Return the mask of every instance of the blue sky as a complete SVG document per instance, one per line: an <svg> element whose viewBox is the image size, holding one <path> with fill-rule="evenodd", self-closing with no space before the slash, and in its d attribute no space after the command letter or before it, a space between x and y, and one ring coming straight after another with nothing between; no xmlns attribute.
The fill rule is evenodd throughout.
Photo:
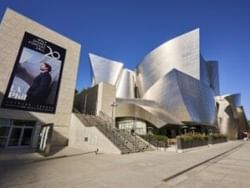
<svg viewBox="0 0 250 188"><path fill-rule="evenodd" d="M90 52L112 59L124 62L127 67L133 69L142 59L147 53L164 42L174 37L196 28L199 27L201 34L201 52L206 60L219 60L221 94L241 92L242 98L242 102L250 120L250 88L249 84L250 74L250 0L59 0L0 0L0 17L2 17L6 8L9 7L26 16L82 44L82 48L77 85L78 90L90 86L90 68L88 56Z"/></svg>

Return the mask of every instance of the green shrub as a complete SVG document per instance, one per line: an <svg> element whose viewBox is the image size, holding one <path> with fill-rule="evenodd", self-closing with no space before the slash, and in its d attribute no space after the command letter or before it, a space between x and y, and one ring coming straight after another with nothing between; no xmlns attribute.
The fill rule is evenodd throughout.
<svg viewBox="0 0 250 188"><path fill-rule="evenodd" d="M153 139L157 140L158 141L163 141L167 142L168 141L168 137L167 137L163 135L153 135Z"/></svg>
<svg viewBox="0 0 250 188"><path fill-rule="evenodd" d="M168 141L168 137L163 135L158 135L152 134L154 135L141 135L142 138L151 144L158 147L160 146L161 148L161 146L164 147L167 145Z"/></svg>
<svg viewBox="0 0 250 188"><path fill-rule="evenodd" d="M168 137L163 135L156 135L152 134L154 135L146 135L140 136L143 138L147 140L158 141L162 141L167 142L168 141Z"/></svg>
<svg viewBox="0 0 250 188"><path fill-rule="evenodd" d="M183 141L185 142L196 141L206 141L208 140L208 136L204 134L196 133L192 134L194 133L190 133L183 135L177 137L179 138Z"/></svg>
<svg viewBox="0 0 250 188"><path fill-rule="evenodd" d="M222 139L227 139L227 136L222 134L214 133L209 135L213 140Z"/></svg>

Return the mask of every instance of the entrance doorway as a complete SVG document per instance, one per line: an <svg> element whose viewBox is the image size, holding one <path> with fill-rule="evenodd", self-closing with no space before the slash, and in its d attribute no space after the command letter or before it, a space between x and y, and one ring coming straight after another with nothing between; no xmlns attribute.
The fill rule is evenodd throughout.
<svg viewBox="0 0 250 188"><path fill-rule="evenodd" d="M0 148L15 148L30 147L34 128L35 124L35 122L33 121L13 120L0 119Z"/></svg>
<svg viewBox="0 0 250 188"><path fill-rule="evenodd" d="M28 127L11 127L9 139L8 140L7 147L13 147L30 146L31 144L31 140L33 129L34 128Z"/></svg>

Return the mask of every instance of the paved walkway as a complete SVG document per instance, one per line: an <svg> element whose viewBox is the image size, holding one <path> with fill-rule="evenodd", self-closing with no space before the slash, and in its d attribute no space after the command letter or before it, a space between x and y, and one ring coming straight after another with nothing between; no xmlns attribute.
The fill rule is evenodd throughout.
<svg viewBox="0 0 250 188"><path fill-rule="evenodd" d="M105 188L126 188L130 187L135 188L169 187L169 182L163 182L163 180L206 160L242 144L245 144L241 148L250 147L249 143L238 141L216 145L211 147L204 147L197 150L182 153L178 153L166 151L156 151L124 155L113 155L101 154L97 155L93 153L79 155L75 155L71 157L57 158L49 160L43 161L30 158L23 163L21 163L21 159L18 164L12 162L13 160L0 159L0 186L5 188L10 187L27 188L25 187L44 188L63 188L61 187L88 188L96 187ZM247 156L247 148L246 150L246 158Z"/></svg>
<svg viewBox="0 0 250 188"><path fill-rule="evenodd" d="M68 147L66 147L57 152L51 156L45 157L38 153L33 150L29 149L16 149L0 150L0 165L3 164L11 164L15 163L15 165L27 163L37 162L49 160L62 158L69 157L84 155L91 154L95 153L96 151L86 151Z"/></svg>
<svg viewBox="0 0 250 188"><path fill-rule="evenodd" d="M213 160L200 166L164 183L157 188L166 188L164 187L173 188L171 187L178 188L212 188L210 187L217 188L237 188L235 187L244 188L250 188L250 142L246 142L243 146L227 154Z"/></svg>

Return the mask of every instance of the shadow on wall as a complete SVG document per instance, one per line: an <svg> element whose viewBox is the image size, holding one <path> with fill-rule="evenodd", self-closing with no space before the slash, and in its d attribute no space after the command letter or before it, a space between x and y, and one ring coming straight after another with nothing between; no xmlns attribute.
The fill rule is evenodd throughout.
<svg viewBox="0 0 250 188"><path fill-rule="evenodd" d="M226 107L225 110L225 111L229 117L234 117L234 114L232 109L230 105Z"/></svg>
<svg viewBox="0 0 250 188"><path fill-rule="evenodd" d="M13 119L22 120L27 120L36 121L36 124L40 125L38 129L33 130L33 140L36 144L36 146L34 149L30 149L29 152L32 153L38 152L38 148L39 144L41 129L46 123L41 120L37 117L32 114L28 111L18 110L13 110L5 108L1 108L2 111L6 111L7 114L11 114L12 117L14 113L15 114L17 115L13 117ZM61 134L54 128L51 136L51 143L49 152L45 155L43 156L50 156L54 155L60 151L68 145L68 138L67 138ZM0 104L1 106L4 96L2 92L0 92ZM1 151L1 153L6 152L8 152L7 149ZM14 153L14 149L13 148L11 152ZM4 118L6 117L1 116L0 118ZM28 150L24 151L27 152L27 151ZM35 130L35 134L34 132Z"/></svg>
<svg viewBox="0 0 250 188"><path fill-rule="evenodd" d="M41 169L38 163L34 162L34 157L40 158L35 154L38 152L38 141L35 149L31 148L27 149L0 149L0 187L4 187L15 186L19 187L21 183L22 184L31 184L29 178L24 178L29 174L41 174ZM38 118L33 115L28 111L14 110L1 108L2 111L6 111L9 115L15 113L17 118L15 119L27 120L31 120L35 121L41 125L46 124ZM64 136L54 129L52 136L52 143L50 151L47 156L53 156L67 146L67 142L63 145L53 144L53 138L64 140L68 140ZM2 92L0 92L0 106L4 96ZM35 134L36 137L39 138L40 132L40 128ZM45 175L39 178L42 179L48 177ZM1 118L6 118L2 116Z"/></svg>

